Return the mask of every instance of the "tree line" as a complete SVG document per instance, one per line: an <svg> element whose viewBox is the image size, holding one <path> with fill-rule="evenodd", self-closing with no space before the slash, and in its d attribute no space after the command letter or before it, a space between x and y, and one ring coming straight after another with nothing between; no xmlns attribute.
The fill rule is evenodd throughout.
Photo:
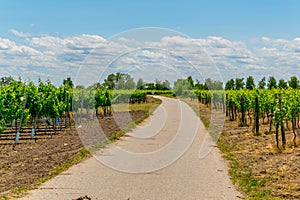
<svg viewBox="0 0 300 200"><path fill-rule="evenodd" d="M153 82L148 83L142 80L144 79L140 78L139 78L137 82L134 82L134 78L129 75L130 74L120 73L119 72L115 74L113 73L108 75L107 77L102 84L102 87L113 90L126 90L126 89L130 90L134 89L145 90L170 90L171 88L169 80L161 81L157 79Z"/></svg>
<svg viewBox="0 0 300 200"><path fill-rule="evenodd" d="M234 90L245 89L252 90L256 88L261 89L277 89L275 88L284 89L291 88L295 89L299 89L300 87L299 81L297 77L295 76L290 77L290 80L286 81L283 79L279 79L279 81L277 81L275 77L271 75L266 81L266 77L264 77L255 85L254 79L253 76L248 76L245 82L245 78L239 78L231 79L227 81L225 86L225 90Z"/></svg>

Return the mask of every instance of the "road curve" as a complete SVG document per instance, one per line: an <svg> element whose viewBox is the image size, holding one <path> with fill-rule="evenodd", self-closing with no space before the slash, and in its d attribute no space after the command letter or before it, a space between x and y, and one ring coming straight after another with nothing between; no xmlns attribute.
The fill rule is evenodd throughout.
<svg viewBox="0 0 300 200"><path fill-rule="evenodd" d="M236 191L229 178L225 164L217 148L213 148L211 152L203 158L199 160L199 150L204 140L207 131L202 123L192 110L184 103L180 100L163 97L158 97L162 99L162 103L152 116L131 132L125 137L115 143L100 151L96 152L94 156L73 167L47 182L43 184L37 189L30 192L26 196L21 199L26 200L52 200L56 199L65 200L75 199L79 197L87 195L93 199L104 200L138 200L145 199L150 200L189 199L193 200L212 199L226 199L230 200L239 199L240 193Z"/></svg>

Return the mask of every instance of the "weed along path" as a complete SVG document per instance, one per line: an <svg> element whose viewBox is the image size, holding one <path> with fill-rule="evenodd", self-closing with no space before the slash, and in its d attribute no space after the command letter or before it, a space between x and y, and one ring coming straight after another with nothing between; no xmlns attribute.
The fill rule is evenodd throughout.
<svg viewBox="0 0 300 200"><path fill-rule="evenodd" d="M37 189L32 191L22 199L39 200L51 200L55 199L68 200L75 199L86 195L92 199L113 200L121 200L160 199L164 200L185 199L231 199L239 199L240 194L236 191L229 178L225 164L218 151L215 147L207 156L201 159L199 157L199 151L205 137L207 131L202 123L190 107L181 101L174 99L163 97L158 97L162 99L162 103L152 115L124 137L113 144L108 145L107 147L96 152L94 156L71 168L58 176L43 184Z"/></svg>

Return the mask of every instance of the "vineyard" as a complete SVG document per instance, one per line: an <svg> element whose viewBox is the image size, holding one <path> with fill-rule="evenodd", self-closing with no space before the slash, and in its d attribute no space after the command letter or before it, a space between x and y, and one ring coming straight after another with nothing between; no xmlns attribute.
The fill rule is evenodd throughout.
<svg viewBox="0 0 300 200"><path fill-rule="evenodd" d="M195 109L200 110L199 114L204 124L210 129L209 122L219 114L226 117L219 136L218 135L216 144L223 154L228 163L229 170L233 183L238 185L241 191L243 191L249 199L300 199L299 186L299 157L300 153L299 142L299 89L288 88L284 89L272 89L256 89L250 90L246 89L232 90L215 90L211 91L205 90L196 90L188 95L187 102ZM215 136L212 131L212 136Z"/></svg>
<svg viewBox="0 0 300 200"><path fill-rule="evenodd" d="M48 134L51 135L77 124L81 124L83 120L93 119L97 117L104 117L112 115L112 104L128 103L130 104L147 102L147 94L172 94L172 91L126 90L115 90L107 89L97 84L88 88L80 87L75 88L67 84L56 87L48 80L45 82L40 81L36 86L33 82L26 83L19 80L14 80L9 84L0 86L0 138L5 139L14 140L14 145L18 144L20 138L23 133L27 133L21 138L26 139L35 139L36 133Z"/></svg>
<svg viewBox="0 0 300 200"><path fill-rule="evenodd" d="M12 80L8 83L0 83L0 120L1 124L0 137L0 172L2 175L0 179L0 199L6 199L7 195L18 196L23 187L27 190L33 188L36 183L43 182L54 176L88 156L89 152L84 149L83 142L77 129L88 120L92 122L98 122L98 126L91 126L89 130L95 133L102 132L107 136L107 140L111 140L118 139L128 126L141 121L147 117L152 110L160 104L159 101L146 95L151 94L171 93L170 91L142 90L126 90L108 89L99 84L94 85L86 88L79 86L75 87L71 84L64 83L60 86L56 87L49 81L44 82L40 81L36 84L32 82L26 82L19 80ZM126 107L126 110L120 109Z"/></svg>
<svg viewBox="0 0 300 200"><path fill-rule="evenodd" d="M88 120L97 117L103 117L112 115L112 104L128 103L130 104L147 102L147 95L162 95L175 96L176 93L171 90L117 90L107 89L98 84L86 88L82 87L73 87L67 84L56 87L48 80L45 82L39 81L38 86L31 82L27 83L13 80L11 84L2 85L0 89L0 132L14 135L15 145L19 140L22 131L31 131L30 138L34 139L36 131L52 134L65 128L69 127L73 124L80 124L84 120ZM237 120L240 126L253 126L253 131L256 135L260 134L259 124L269 124L269 133L275 130L276 138L276 145L284 149L286 145L285 130L292 130L294 135L293 141L296 146L296 129L300 129L300 108L298 104L300 96L300 92L296 89L289 88L287 89L259 89L249 90L245 89L235 90L204 90L194 89L188 90L182 93L192 98L197 98L199 102L215 109L222 110L231 121ZM281 143L279 140L279 133L281 133Z"/></svg>
<svg viewBox="0 0 300 200"><path fill-rule="evenodd" d="M226 141L236 149L236 155L240 154L239 150L244 152L235 159L244 161L244 153L249 151L246 163L251 160L249 164L244 164L245 170L251 164L271 159L276 155L276 164L270 161L265 165L270 167L265 169L263 163L251 167L263 174L268 170L275 174L273 165L280 169L284 158L284 152L290 152L291 147L297 153L299 142L297 132L300 127L300 90L289 87L285 89L281 88L263 89L255 88L251 89L224 90L216 89L212 90L196 88L182 82L171 90L141 89L111 89L99 84L96 84L86 88L82 86L75 87L70 84L63 84L57 88L48 80L44 82L40 81L36 84L19 80L14 80L8 84L1 84L0 89L0 138L1 142L0 151L7 151L7 146L12 145L14 150L21 141L26 141L23 146L29 144L30 148L45 149L38 154L29 150L22 152L24 160L27 154L33 159L38 155L44 159L43 155L48 154L49 146L56 151L42 162L37 159L37 163L46 163L56 156L62 163L64 159L56 154L56 152L63 152L65 157L73 157L82 145L75 128L88 120L98 119L102 129L110 136L121 129L114 121L114 114L120 118L124 117L121 112L129 111L123 108L129 105L142 107L148 103L149 99L148 95L162 95L172 97L187 97L190 101L201 105L200 113L210 113L213 109L227 118L224 126L226 130L221 137L222 142ZM141 111L139 107L135 113L128 112L135 115L134 120L138 120L145 115L145 111ZM10 169L11 157L6 157L2 169ZM41 170L41 174L51 169L52 165L45 170ZM288 189L288 193L293 193L296 189ZM131 122L124 120L124 125ZM251 151L252 146L258 148ZM241 142L240 147L234 147ZM294 181L291 175L289 180ZM245 172L239 172L238 176ZM11 151L9 156L15 152ZM282 182L287 181L282 178ZM12 187L7 185L7 189ZM50 137L52 141L48 142ZM210 121L211 117L206 120Z"/></svg>
<svg viewBox="0 0 300 200"><path fill-rule="evenodd" d="M276 136L276 144L279 149L280 145L279 133L281 133L281 145L284 150L286 143L285 130L292 130L294 135L293 142L296 147L296 136L297 138L296 130L300 128L300 106L299 102L300 98L300 90L289 88L287 89L272 89L270 90L266 89L246 90L248 89L219 91L197 90L194 91L196 97L201 103L215 109L222 110L231 121L237 120L240 127L247 126L252 126L255 135L260 135L260 125L268 124L269 128L267 134L275 132Z"/></svg>

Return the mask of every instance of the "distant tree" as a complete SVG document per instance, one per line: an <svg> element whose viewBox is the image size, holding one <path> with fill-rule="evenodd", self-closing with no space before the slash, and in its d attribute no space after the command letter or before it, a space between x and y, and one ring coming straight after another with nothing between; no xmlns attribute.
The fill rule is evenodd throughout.
<svg viewBox="0 0 300 200"><path fill-rule="evenodd" d="M192 89L192 87L188 81L187 79L179 79L174 83L174 87L173 90L177 97L178 96L189 95Z"/></svg>
<svg viewBox="0 0 300 200"><path fill-rule="evenodd" d="M264 76L261 80L260 82L259 80L258 87L260 89L265 89L266 85L266 79Z"/></svg>
<svg viewBox="0 0 300 200"><path fill-rule="evenodd" d="M216 90L223 90L224 89L223 86L223 82L219 81L214 81L214 85L213 89Z"/></svg>
<svg viewBox="0 0 300 200"><path fill-rule="evenodd" d="M204 90L208 90L208 89L205 84L201 83L197 78L196 83L195 85L194 83L194 87L195 89Z"/></svg>
<svg viewBox="0 0 300 200"><path fill-rule="evenodd" d="M205 84L204 82L206 89L207 87L210 91L212 89L213 85L213 80L211 78L207 78L206 80L205 78Z"/></svg>
<svg viewBox="0 0 300 200"><path fill-rule="evenodd" d="M129 75L124 76L126 77L125 82L125 89L135 89L136 87L136 85L134 81L134 78L133 78Z"/></svg>
<svg viewBox="0 0 300 200"><path fill-rule="evenodd" d="M267 88L270 89L277 88L277 82L275 77L274 76L270 76L268 81Z"/></svg>
<svg viewBox="0 0 300 200"><path fill-rule="evenodd" d="M227 81L225 86L225 90L234 90L235 88L235 83L234 79L231 79Z"/></svg>
<svg viewBox="0 0 300 200"><path fill-rule="evenodd" d="M109 74L107 78L105 79L103 84L104 86L105 87L109 89L115 89L117 80L117 78L115 74Z"/></svg>
<svg viewBox="0 0 300 200"><path fill-rule="evenodd" d="M107 78L105 79L103 84L104 86L105 87L109 89L135 89L136 85L133 78L128 74L119 73L119 72L115 74L109 74Z"/></svg>
<svg viewBox="0 0 300 200"><path fill-rule="evenodd" d="M248 78L246 80L246 89L251 90L253 90L255 87L254 78L252 76L248 76Z"/></svg>
<svg viewBox="0 0 300 200"><path fill-rule="evenodd" d="M142 90L144 89L144 83L142 78L141 78L137 81L137 85L136 83L137 87L137 89Z"/></svg>
<svg viewBox="0 0 300 200"><path fill-rule="evenodd" d="M103 89L104 88L103 85L100 84L100 83L96 83L92 85L89 89L93 88L96 89Z"/></svg>
<svg viewBox="0 0 300 200"><path fill-rule="evenodd" d="M170 90L171 88L170 84L168 80L166 80L162 83L163 89L164 90Z"/></svg>
<svg viewBox="0 0 300 200"><path fill-rule="evenodd" d="M155 90L155 84L153 83L146 83L145 85L145 89L148 90Z"/></svg>
<svg viewBox="0 0 300 200"><path fill-rule="evenodd" d="M156 79L155 84L155 89L158 90L162 90L163 88L163 86L160 80Z"/></svg>
<svg viewBox="0 0 300 200"><path fill-rule="evenodd" d="M207 78L205 81L205 87L209 89L210 90L222 90L223 88L223 82L219 81L212 80L211 78Z"/></svg>
<svg viewBox="0 0 300 200"><path fill-rule="evenodd" d="M85 88L83 85L77 85L76 88L76 90L81 90Z"/></svg>
<svg viewBox="0 0 300 200"><path fill-rule="evenodd" d="M117 81L115 83L115 89L120 90L125 89L126 86L125 83L126 80L122 77L117 78Z"/></svg>
<svg viewBox="0 0 300 200"><path fill-rule="evenodd" d="M13 76L8 76L10 77L2 77L0 81L0 85L2 86L9 85L15 80L11 77Z"/></svg>
<svg viewBox="0 0 300 200"><path fill-rule="evenodd" d="M74 85L70 77L67 78L63 80L63 85L65 86L69 86L71 88L75 87L74 86Z"/></svg>
<svg viewBox="0 0 300 200"><path fill-rule="evenodd" d="M236 78L235 81L235 88L236 90L243 89L245 87L244 78Z"/></svg>
<svg viewBox="0 0 300 200"><path fill-rule="evenodd" d="M298 89L299 87L299 81L297 77L296 76L292 76L290 79L289 83L288 81L289 87L290 87L294 89Z"/></svg>
<svg viewBox="0 0 300 200"><path fill-rule="evenodd" d="M188 83L193 87L194 87L194 82L191 76L190 75L187 79Z"/></svg>
<svg viewBox="0 0 300 200"><path fill-rule="evenodd" d="M284 79L280 79L278 83L278 88L284 89L288 88L288 84L287 83Z"/></svg>

